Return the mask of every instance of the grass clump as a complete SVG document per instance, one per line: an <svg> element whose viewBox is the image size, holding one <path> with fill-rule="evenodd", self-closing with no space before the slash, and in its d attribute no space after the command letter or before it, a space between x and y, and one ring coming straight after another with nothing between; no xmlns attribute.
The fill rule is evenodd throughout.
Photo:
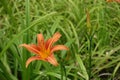
<svg viewBox="0 0 120 80"><path fill-rule="evenodd" d="M27 0L0 0L0 37L0 80L119 80L120 70L120 43L120 27L119 29L120 23L120 4L116 2L107 2L104 0L99 1L95 0L88 0L90 1L82 0ZM57 59L60 64L58 67L55 67L50 64L46 62L40 61L35 61L30 64L28 68L25 68L25 63L28 58L33 55L24 49L20 48L19 45L25 43L36 43L36 34L41 33L45 36L46 40L56 32L61 32L62 36L58 43L64 44L69 47L69 51L55 52L59 55L55 55Z"/></svg>

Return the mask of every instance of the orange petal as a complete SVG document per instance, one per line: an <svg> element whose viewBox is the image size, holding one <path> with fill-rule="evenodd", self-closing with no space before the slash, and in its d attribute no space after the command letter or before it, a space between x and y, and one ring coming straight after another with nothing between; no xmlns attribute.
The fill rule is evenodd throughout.
<svg viewBox="0 0 120 80"><path fill-rule="evenodd" d="M47 40L46 43L46 47L49 48L54 44L52 43L54 43L59 40L59 39L61 36L62 35L58 32L56 32L53 36L53 37Z"/></svg>
<svg viewBox="0 0 120 80"><path fill-rule="evenodd" d="M30 44L30 46L40 51L39 47L33 44Z"/></svg>
<svg viewBox="0 0 120 80"><path fill-rule="evenodd" d="M63 45L58 45L54 46L51 50L51 53L55 52L53 51L62 50L69 50L68 47L67 47Z"/></svg>
<svg viewBox="0 0 120 80"><path fill-rule="evenodd" d="M58 66L58 63L53 54L50 55L50 56L45 59L45 60L55 66Z"/></svg>
<svg viewBox="0 0 120 80"><path fill-rule="evenodd" d="M33 45L22 44L19 46L22 46L26 48L27 50L36 54L39 54L41 52L39 51L37 46Z"/></svg>
<svg viewBox="0 0 120 80"><path fill-rule="evenodd" d="M38 34L37 37L38 45L41 47L43 47L44 43L44 38L42 34Z"/></svg>
<svg viewBox="0 0 120 80"><path fill-rule="evenodd" d="M26 62L26 69L30 63L35 60L43 60L38 56L32 56L34 57L30 57Z"/></svg>
<svg viewBox="0 0 120 80"><path fill-rule="evenodd" d="M114 0L119 3L120 3L120 0Z"/></svg>

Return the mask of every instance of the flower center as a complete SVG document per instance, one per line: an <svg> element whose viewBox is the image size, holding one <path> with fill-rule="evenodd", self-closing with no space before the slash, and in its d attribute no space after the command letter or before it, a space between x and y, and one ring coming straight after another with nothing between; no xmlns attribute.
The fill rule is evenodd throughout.
<svg viewBox="0 0 120 80"><path fill-rule="evenodd" d="M47 50L43 50L41 55L40 55L43 59L47 58L50 54L50 50L49 49Z"/></svg>

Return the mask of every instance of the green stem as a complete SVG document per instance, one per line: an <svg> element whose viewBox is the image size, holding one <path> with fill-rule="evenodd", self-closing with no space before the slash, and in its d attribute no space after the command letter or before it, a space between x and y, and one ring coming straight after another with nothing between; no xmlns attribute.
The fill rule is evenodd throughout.
<svg viewBox="0 0 120 80"><path fill-rule="evenodd" d="M91 79L91 70L92 58L91 59L92 55L91 51L92 47L92 37L90 35L89 40L89 51L88 49L89 55L89 73L88 71L89 75L89 79Z"/></svg>
<svg viewBox="0 0 120 80"><path fill-rule="evenodd" d="M30 1L29 0L25 0L25 14L26 18L25 16L26 20L25 18L26 22L25 27L26 28L30 26ZM30 75L30 69L28 67L27 70L25 66L23 68L24 71L23 72L22 78L23 76L23 80L29 80L30 78L29 73ZM26 43L29 43L29 38L30 40L29 35L29 30L27 30L26 34L25 34L23 39L25 40L22 42ZM23 53L23 58L24 56L23 60L24 64L25 64L26 60L29 55L28 51L24 50ZM26 53L26 54L25 55L25 53ZM28 53L28 54L27 55L27 53Z"/></svg>
<svg viewBox="0 0 120 80"><path fill-rule="evenodd" d="M64 64L64 60L62 59L60 63L61 69L61 80L66 80L67 80L66 71ZM65 79L64 78L65 76Z"/></svg>
<svg viewBox="0 0 120 80"><path fill-rule="evenodd" d="M26 0L26 27L29 27L30 23L30 5L29 0ZM26 38L27 38L26 42L29 43L29 29L27 32Z"/></svg>
<svg viewBox="0 0 120 80"><path fill-rule="evenodd" d="M61 68L61 80L63 80L63 64L61 60L60 64Z"/></svg>

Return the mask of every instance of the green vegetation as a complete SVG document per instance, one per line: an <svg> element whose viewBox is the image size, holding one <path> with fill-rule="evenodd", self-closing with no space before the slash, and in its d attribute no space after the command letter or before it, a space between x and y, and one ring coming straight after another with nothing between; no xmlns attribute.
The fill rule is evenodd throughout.
<svg viewBox="0 0 120 80"><path fill-rule="evenodd" d="M0 80L119 80L120 78L120 4L116 2L112 2L108 3L104 0L0 0ZM61 43L59 44L64 44L69 47L69 51L61 51L55 52L55 56L59 62L59 66L55 67L47 62L39 61L33 61L26 69L25 64L26 60L31 56L33 56L33 54L29 52L25 49L18 46L23 43L32 44L32 43L36 44L36 35L40 33L44 34L45 40L52 36L55 32L59 32L63 35L56 44Z"/></svg>

